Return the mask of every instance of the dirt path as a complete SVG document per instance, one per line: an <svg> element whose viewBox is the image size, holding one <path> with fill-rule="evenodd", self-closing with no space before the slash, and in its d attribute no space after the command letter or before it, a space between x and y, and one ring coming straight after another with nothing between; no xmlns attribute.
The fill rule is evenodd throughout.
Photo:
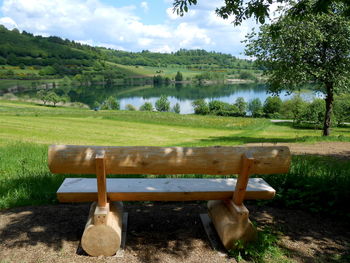
<svg viewBox="0 0 350 263"><path fill-rule="evenodd" d="M272 146L281 145L288 146L293 154L299 155L306 154L311 155L315 155L330 156L340 158L350 159L350 142L318 142L313 144L299 143L257 143L245 144L251 146Z"/></svg>
<svg viewBox="0 0 350 263"><path fill-rule="evenodd" d="M89 204L69 205L56 205L16 208L8 210L0 211L0 262L126 262L130 263L145 262L233 262L236 261L219 252L211 249L198 215L207 211L204 201L194 203L130 203L125 205L125 210L129 212L129 219L125 253L123 258L109 257L93 258L77 252L79 242L86 220ZM288 251L291 258L298 262L337 262L330 260L344 254L349 250L350 234L348 230L349 224L339 221L335 221L322 217L316 217L300 211L261 207L250 205L251 218L256 221L258 226L267 225L282 232L280 246Z"/></svg>

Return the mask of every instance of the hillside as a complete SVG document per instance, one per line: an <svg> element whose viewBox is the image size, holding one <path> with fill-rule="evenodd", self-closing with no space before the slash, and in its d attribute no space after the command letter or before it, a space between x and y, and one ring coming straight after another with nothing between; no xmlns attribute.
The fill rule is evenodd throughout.
<svg viewBox="0 0 350 263"><path fill-rule="evenodd" d="M186 78L191 78L209 72L216 76L222 74L232 75L243 72L253 74L260 73L250 60L239 59L231 55L214 52L208 52L204 50L180 50L174 53L167 54L163 53L155 53L145 50L141 52L129 52L90 46L53 36L48 37L36 36L24 31L20 33L17 29L9 30L0 24L0 79L31 79L29 80L60 78L67 76L88 82L92 80L121 79L132 77L148 77L156 75L162 75L173 79L177 71L183 72Z"/></svg>

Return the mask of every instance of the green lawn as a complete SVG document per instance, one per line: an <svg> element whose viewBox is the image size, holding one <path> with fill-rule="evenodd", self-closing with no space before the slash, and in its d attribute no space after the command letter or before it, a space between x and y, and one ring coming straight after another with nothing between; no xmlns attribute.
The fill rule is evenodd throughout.
<svg viewBox="0 0 350 263"><path fill-rule="evenodd" d="M180 115L172 113L144 112L134 111L100 111L96 112L86 109L80 109L64 107L50 107L28 103L5 101L0 101L0 145L4 145L10 142L22 141L43 144L82 144L105 145L156 145L161 146L178 145L182 146L233 145L255 142L287 142L331 140L336 140L350 141L350 128L334 128L331 138L320 137L321 131L312 129L295 129L289 124L272 123L268 120L264 119L221 117L213 116Z"/></svg>

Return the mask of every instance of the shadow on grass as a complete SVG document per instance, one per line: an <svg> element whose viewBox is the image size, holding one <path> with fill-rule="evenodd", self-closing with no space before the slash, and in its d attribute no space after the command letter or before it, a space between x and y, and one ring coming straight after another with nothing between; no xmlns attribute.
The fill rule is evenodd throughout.
<svg viewBox="0 0 350 263"><path fill-rule="evenodd" d="M240 144L257 143L271 143L275 144L282 143L292 143L311 142L309 143L316 142L350 142L350 137L339 135L341 136L330 136L326 137L322 136L304 136L291 138L271 137L266 138L266 137L241 136L237 135L232 135L230 136L225 136L211 137L199 140L198 143L200 145L225 145L229 144L234 145ZM186 143L180 146L186 146Z"/></svg>
<svg viewBox="0 0 350 263"><path fill-rule="evenodd" d="M345 262L349 262L350 257L349 248L350 236L346 229L350 228L350 224L344 219L335 220L326 216L317 216L301 211L297 210L267 207L261 207L253 205L247 207L252 211L251 216L260 226L264 227L268 226L274 229L278 232L280 237L279 246L286 251L290 258L297 259L298 262Z"/></svg>

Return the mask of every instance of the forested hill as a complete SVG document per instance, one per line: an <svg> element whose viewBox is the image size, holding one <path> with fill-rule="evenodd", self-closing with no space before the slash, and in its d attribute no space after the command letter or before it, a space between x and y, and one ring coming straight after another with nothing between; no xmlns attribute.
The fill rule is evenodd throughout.
<svg viewBox="0 0 350 263"><path fill-rule="evenodd" d="M170 65L178 65L202 69L209 68L236 68L249 69L253 68L253 63L247 60L238 59L231 55L214 52L208 52L204 50L180 50L172 54L155 53L147 51L137 52L131 52L121 51L85 45L72 41L62 39L58 37L49 37L35 36L24 31L21 34L17 29L9 30L0 24L0 65L20 66L21 67L31 66L39 69L46 68L44 74L47 75L60 73L58 75L73 75L80 74L85 70L90 70L96 67L100 67L104 62L108 62L125 65L134 65L158 67L166 67Z"/></svg>

